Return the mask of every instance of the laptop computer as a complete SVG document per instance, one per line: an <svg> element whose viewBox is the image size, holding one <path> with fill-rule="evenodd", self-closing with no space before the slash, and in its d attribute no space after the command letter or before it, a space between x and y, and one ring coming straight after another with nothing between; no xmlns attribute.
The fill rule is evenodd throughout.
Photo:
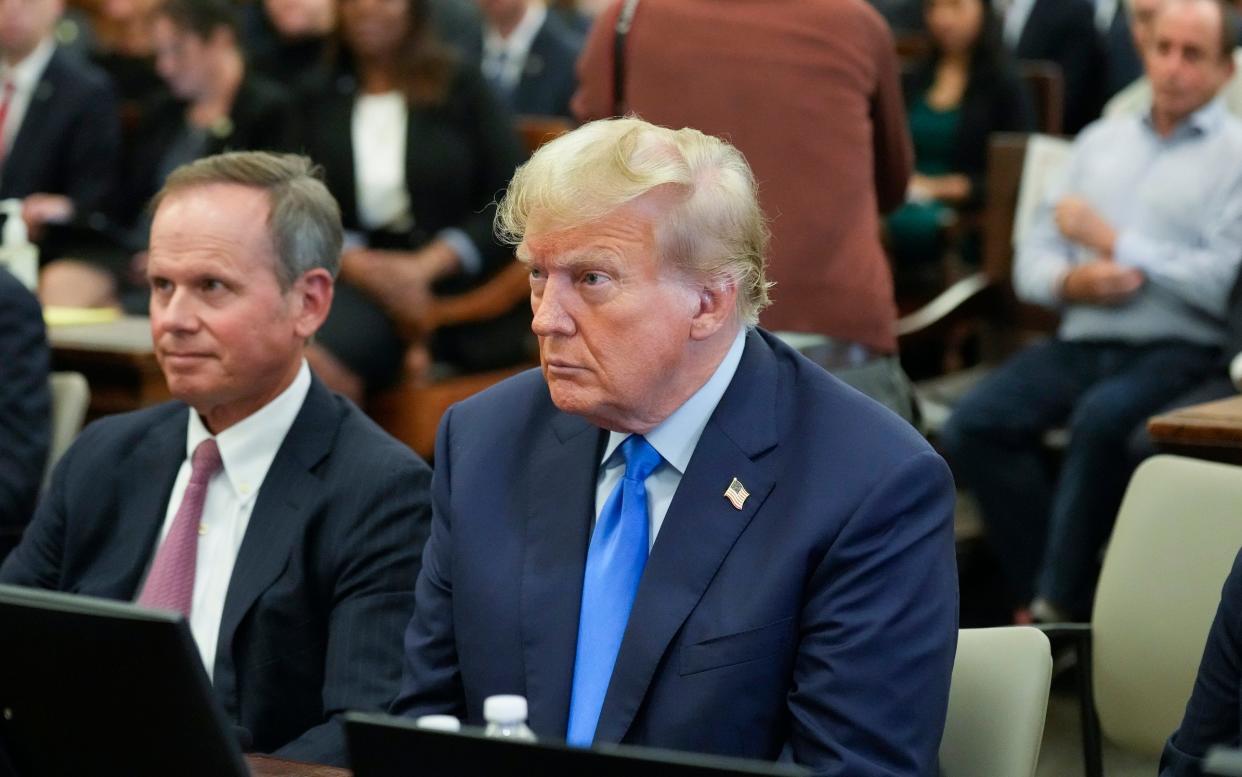
<svg viewBox="0 0 1242 777"><path fill-rule="evenodd" d="M0 771L5 763L20 777L79 777L83 775L125 775L129 777L245 777L249 774L232 726L215 697L185 620L178 614L144 609L128 603L0 585Z"/></svg>
<svg viewBox="0 0 1242 777"><path fill-rule="evenodd" d="M346 735L354 777L459 777L464 774L485 774L491 777L528 777L532 775L575 774L603 777L795 777L809 773L791 765L621 745L597 745L589 749L571 747L559 742L530 743L484 737L482 729L463 728L459 733L420 729L412 719L365 713L346 713L345 718Z"/></svg>

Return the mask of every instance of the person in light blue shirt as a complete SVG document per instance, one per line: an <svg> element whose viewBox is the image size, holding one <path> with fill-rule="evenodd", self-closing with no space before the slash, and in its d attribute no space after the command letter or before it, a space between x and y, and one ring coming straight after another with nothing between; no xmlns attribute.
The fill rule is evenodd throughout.
<svg viewBox="0 0 1242 777"><path fill-rule="evenodd" d="M1062 321L1056 337L1020 352L965 397L946 426L944 442L960 481L976 494L990 538L1009 580L1018 616L1046 620L1085 616L1089 612L1099 557L1130 473L1124 446L1134 425L1199 381L1213 368L1224 338L1228 295L1242 258L1242 126L1215 95L1234 72L1231 35L1223 6L1215 0L1174 0L1160 9L1153 44L1145 54L1145 70L1154 87L1150 110L1136 116L1103 120L1088 127L1075 142L1064 180L1047 197L1016 253L1014 284L1019 298L1059 311ZM1058 474L1049 468L1042 447L1043 433L1066 424L1071 438Z"/></svg>

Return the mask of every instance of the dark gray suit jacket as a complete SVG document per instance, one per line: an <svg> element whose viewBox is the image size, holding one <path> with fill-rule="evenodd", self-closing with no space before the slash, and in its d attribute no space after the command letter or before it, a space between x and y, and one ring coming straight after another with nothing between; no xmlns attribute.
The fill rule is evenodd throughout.
<svg viewBox="0 0 1242 777"><path fill-rule="evenodd" d="M336 716L349 709L383 710L395 695L400 677L402 630L412 610L414 585L429 524L429 467L414 454L377 427L351 403L329 392L316 378L261 487L232 574L220 628L213 678L215 694L236 724L250 733L254 750L301 760L339 764L345 761L343 734ZM56 468L52 484L21 544L0 568L0 582L124 600L133 599L154 550L176 474L185 457L187 406L175 402L101 420L87 428Z"/></svg>
<svg viewBox="0 0 1242 777"><path fill-rule="evenodd" d="M569 105L577 86L576 63L584 42L583 36L559 14L550 11L533 40L519 81L510 97L508 107L517 115L552 115L573 118ZM481 62L483 45L481 32L471 40L468 56L475 63Z"/></svg>
<svg viewBox="0 0 1242 777"><path fill-rule="evenodd" d="M89 225L92 215L102 210L113 192L120 158L120 118L114 91L106 73L58 47L50 60L36 87L17 134L0 170L0 198L24 197L33 193L64 194L74 201L77 211L75 218L81 225Z"/></svg>
<svg viewBox="0 0 1242 777"><path fill-rule="evenodd" d="M0 529L17 529L26 524L34 508L49 449L51 403L49 385L49 351L41 308L34 296L6 270L0 269ZM0 559L8 549L5 538L0 535Z"/></svg>

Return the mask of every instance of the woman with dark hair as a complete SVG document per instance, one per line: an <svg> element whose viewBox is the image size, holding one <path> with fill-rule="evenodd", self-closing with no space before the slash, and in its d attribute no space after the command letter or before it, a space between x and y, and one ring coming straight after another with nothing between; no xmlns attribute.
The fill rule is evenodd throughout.
<svg viewBox="0 0 1242 777"><path fill-rule="evenodd" d="M933 45L929 58L905 78L904 86L911 133L915 146L916 170L910 181L907 204L890 216L887 222L890 242L899 273L941 258L945 227L955 219L955 211L975 211L983 202L983 185L989 133L1008 131L1027 132L1034 128L1033 110L1025 87L1003 46L999 19L983 0L925 0L925 20Z"/></svg>
<svg viewBox="0 0 1242 777"><path fill-rule="evenodd" d="M401 373L406 346L401 332L416 326L432 295L466 291L512 259L511 251L496 241L491 230L494 203L523 157L508 114L495 103L479 74L436 40L430 27L426 0L340 0L337 51L333 72L304 96L296 112L293 146L323 166L327 186L339 202L348 237L332 312L310 352L316 372L336 390L359 400L366 391L393 383ZM520 306L510 316L488 324L439 329L431 345L433 358L467 371L493 368L520 361L527 353L529 313Z"/></svg>

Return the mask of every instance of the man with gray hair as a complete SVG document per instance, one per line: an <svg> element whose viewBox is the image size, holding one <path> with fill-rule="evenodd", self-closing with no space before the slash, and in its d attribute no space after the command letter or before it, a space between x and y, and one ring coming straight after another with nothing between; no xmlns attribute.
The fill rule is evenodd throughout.
<svg viewBox="0 0 1242 777"><path fill-rule="evenodd" d="M396 713L449 713L479 724L486 695L525 694L535 734L579 745L618 742L766 759L787 755L820 773L863 775L934 774L957 634L957 597L952 525L953 487L946 466L912 428L754 325L767 300L765 227L750 169L736 148L693 129L668 130L633 118L592 122L546 145L519 169L498 211L498 228L529 267L534 329L542 365L449 409L437 439L432 528L406 639L405 675Z"/></svg>
<svg viewBox="0 0 1242 777"><path fill-rule="evenodd" d="M400 632L412 609L412 595L428 524L428 466L381 430L348 401L332 394L311 374L303 355L305 344L328 315L343 236L338 207L304 157L237 153L205 158L174 172L156 199L147 272L151 288L150 316L155 352L175 402L103 419L87 428L61 461L22 541L0 568L0 582L124 600L184 613L221 706L233 718L244 748L309 761L342 763L346 754L337 715L349 709L384 709L396 692L400 669Z"/></svg>

